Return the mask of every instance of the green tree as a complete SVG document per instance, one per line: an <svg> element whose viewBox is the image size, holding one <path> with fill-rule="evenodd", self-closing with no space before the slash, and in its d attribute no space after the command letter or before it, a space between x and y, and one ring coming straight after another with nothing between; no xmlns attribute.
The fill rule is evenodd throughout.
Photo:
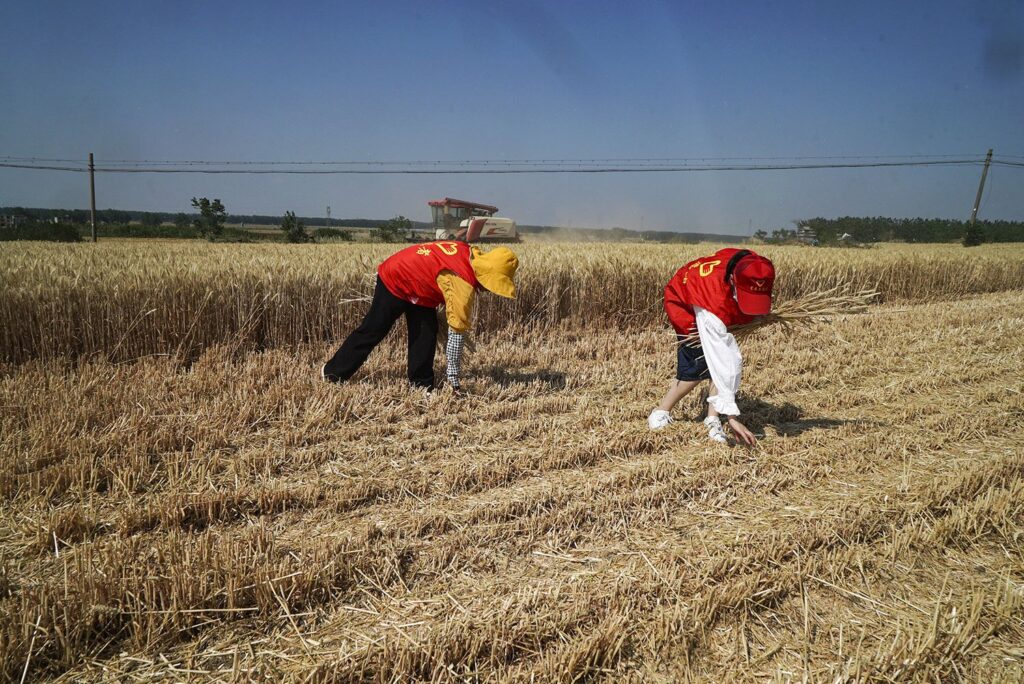
<svg viewBox="0 0 1024 684"><path fill-rule="evenodd" d="M770 242L780 244L785 244L796 240L797 231L784 228L778 228L773 230L771 236L768 240Z"/></svg>
<svg viewBox="0 0 1024 684"><path fill-rule="evenodd" d="M199 199L192 197L191 205L200 212L200 216L193 221L193 225L200 234L211 241L222 234L226 217L225 207L218 198L211 201L204 197Z"/></svg>
<svg viewBox="0 0 1024 684"><path fill-rule="evenodd" d="M400 215L380 225L372 231L372 237L374 241L381 242L401 242L412 227L412 222L404 216Z"/></svg>
<svg viewBox="0 0 1024 684"><path fill-rule="evenodd" d="M57 224L35 220L29 220L21 223L11 228L0 229L0 242L14 240L45 240L61 242L81 242L81 237L76 227L67 223Z"/></svg>
<svg viewBox="0 0 1024 684"><path fill-rule="evenodd" d="M985 236L982 228L976 223L969 224L963 236L962 243L965 247L969 247L981 245L984 241Z"/></svg>
<svg viewBox="0 0 1024 684"><path fill-rule="evenodd" d="M176 228L183 229L189 227L191 222L187 214L183 213L178 213L174 219L174 224Z"/></svg>
<svg viewBox="0 0 1024 684"><path fill-rule="evenodd" d="M302 243L310 241L310 237L305 231L304 223L296 218L295 213L287 210L285 215L279 228L284 232L285 241L292 243Z"/></svg>
<svg viewBox="0 0 1024 684"><path fill-rule="evenodd" d="M101 223L129 224L132 219L132 215L129 211L110 209L96 211L97 221Z"/></svg>
<svg viewBox="0 0 1024 684"><path fill-rule="evenodd" d="M143 212L140 222L142 226L151 227L158 227L161 223L160 217L158 214L150 212Z"/></svg>
<svg viewBox="0 0 1024 684"><path fill-rule="evenodd" d="M313 238L317 241L324 241L333 240L350 242L353 239L351 231L323 227L314 229L313 234Z"/></svg>

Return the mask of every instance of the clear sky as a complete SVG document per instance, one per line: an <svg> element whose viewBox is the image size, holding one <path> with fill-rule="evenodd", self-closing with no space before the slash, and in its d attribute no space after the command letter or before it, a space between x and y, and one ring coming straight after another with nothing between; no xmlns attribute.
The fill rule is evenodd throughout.
<svg viewBox="0 0 1024 684"><path fill-rule="evenodd" d="M838 155L985 154L1024 155L1024 6L1023 2L615 2L596 0L480 2L200 2L8 0L0 6L0 156L115 159L326 160L518 159ZM522 223L732 232L786 226L799 217L854 215L969 217L980 171L977 167L612 175L478 176L312 176L98 175L98 207L187 212L192 195L220 197L230 213L321 215L329 204L334 217L429 217L426 200L447 195L491 203ZM89 193L85 174L0 169L0 205L86 208ZM1024 219L1024 169L992 168L981 217Z"/></svg>

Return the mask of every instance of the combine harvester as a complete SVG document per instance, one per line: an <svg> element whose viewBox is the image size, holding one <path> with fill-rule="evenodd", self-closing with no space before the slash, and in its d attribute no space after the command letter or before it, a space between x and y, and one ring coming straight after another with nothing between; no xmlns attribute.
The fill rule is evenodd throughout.
<svg viewBox="0 0 1024 684"><path fill-rule="evenodd" d="M493 216L499 209L494 206L447 198L440 200L434 200L427 202L431 208L435 239L440 240L462 240L468 242L520 242L516 221L511 219Z"/></svg>

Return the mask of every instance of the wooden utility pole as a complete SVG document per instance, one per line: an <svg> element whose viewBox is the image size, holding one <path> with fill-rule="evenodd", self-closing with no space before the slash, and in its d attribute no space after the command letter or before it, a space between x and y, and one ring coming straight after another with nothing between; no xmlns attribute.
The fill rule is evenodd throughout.
<svg viewBox="0 0 1024 684"><path fill-rule="evenodd" d="M90 190L90 195L91 207L90 212L91 236L94 243L97 241L96 226L96 218L95 214L96 210L94 172L94 158L93 153L89 152L89 168Z"/></svg>
<svg viewBox="0 0 1024 684"><path fill-rule="evenodd" d="M985 182L990 165L993 153L993 149L989 149L985 161L975 201L973 206L970 225L973 227L975 225L976 219L983 193Z"/></svg>

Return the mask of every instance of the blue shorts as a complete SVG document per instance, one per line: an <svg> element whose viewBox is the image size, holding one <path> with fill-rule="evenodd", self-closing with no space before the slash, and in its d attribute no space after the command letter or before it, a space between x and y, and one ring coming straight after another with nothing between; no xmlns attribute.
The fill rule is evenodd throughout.
<svg viewBox="0 0 1024 684"><path fill-rule="evenodd" d="M710 379L710 374L702 347L698 346L689 346L683 342L683 336L678 336L679 342L677 353L677 380L684 381L697 381Z"/></svg>

